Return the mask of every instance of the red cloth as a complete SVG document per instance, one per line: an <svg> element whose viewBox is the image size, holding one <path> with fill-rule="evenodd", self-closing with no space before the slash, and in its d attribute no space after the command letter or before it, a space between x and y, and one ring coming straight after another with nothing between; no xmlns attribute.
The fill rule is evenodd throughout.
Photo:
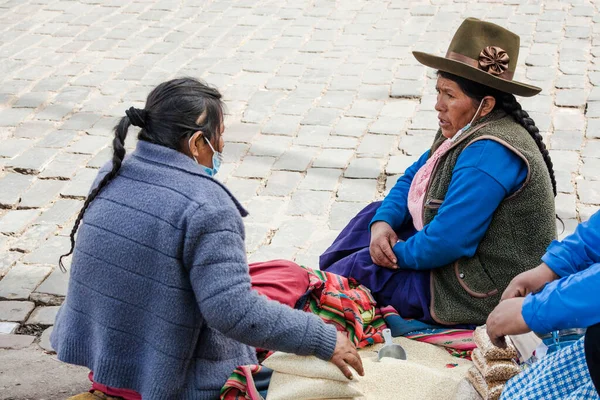
<svg viewBox="0 0 600 400"><path fill-rule="evenodd" d="M94 381L93 378L93 372L90 372L88 376L92 384L92 388L90 392L97 390L103 393L108 396L115 397L120 397L126 400L142 400L141 395L135 391L128 389L120 389L109 387Z"/></svg>
<svg viewBox="0 0 600 400"><path fill-rule="evenodd" d="M294 308L298 300L307 292L309 285L309 276L306 270L293 262L285 260L271 260L273 261L254 263L249 265L252 287L261 294L271 299Z"/></svg>

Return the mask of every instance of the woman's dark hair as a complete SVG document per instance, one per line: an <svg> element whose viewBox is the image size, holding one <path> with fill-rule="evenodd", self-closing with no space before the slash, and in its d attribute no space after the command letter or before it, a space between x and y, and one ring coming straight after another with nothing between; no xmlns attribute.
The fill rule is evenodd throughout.
<svg viewBox="0 0 600 400"><path fill-rule="evenodd" d="M514 95L500 91L461 77L442 71L438 71L437 75L441 77L455 82L466 95L472 99L476 108L485 96L492 96L497 100L494 109L502 109L508 114L512 116L514 120L523 126L535 141L542 155L547 167L552 185L554 196L557 195L556 181L553 169L553 165L551 158L540 133L533 120L517 101Z"/></svg>
<svg viewBox="0 0 600 400"><path fill-rule="evenodd" d="M182 138L190 137L195 131L202 131L204 137L210 141L220 134L223 121L223 105L219 91L203 82L193 78L179 78L162 83L149 93L144 109L129 108L114 129L112 168L102 179L96 187L91 191L78 215L70 235L71 245L70 251L60 257L59 264L61 271L66 272L63 262L63 258L73 253L75 242L75 236L84 214L90 204L118 173L124 158L126 151L124 146L129 126L133 125L141 128L138 139L181 151Z"/></svg>

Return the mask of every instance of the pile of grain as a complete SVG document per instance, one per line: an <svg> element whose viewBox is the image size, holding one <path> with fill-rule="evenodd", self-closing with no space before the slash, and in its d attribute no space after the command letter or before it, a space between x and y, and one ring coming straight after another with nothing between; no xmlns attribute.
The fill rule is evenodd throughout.
<svg viewBox="0 0 600 400"><path fill-rule="evenodd" d="M407 354L407 360L399 360L388 358L377 361L377 351L382 345L376 345L359 351L365 371L365 377L355 377L354 381L349 381L339 373L333 364L324 362L313 357L306 357L277 353L272 356L277 356L269 362L268 358L263 364L275 370L269 389L267 400L282 399L321 399L330 398L364 400L376 400L454 399L460 382L464 379L472 365L470 361L453 357L445 349L429 344L401 338L394 338L394 342L403 346ZM363 394L350 394L350 390L357 390ZM312 392L308 395L307 386Z"/></svg>
<svg viewBox="0 0 600 400"><path fill-rule="evenodd" d="M520 372L520 368L514 361L518 353L508 337L506 338L507 348L499 348L492 344L484 326L477 328L474 334L474 340L478 347L473 352L473 359L474 365L469 371L468 379L483 398L485 400L495 400L499 399L507 379L508 380Z"/></svg>

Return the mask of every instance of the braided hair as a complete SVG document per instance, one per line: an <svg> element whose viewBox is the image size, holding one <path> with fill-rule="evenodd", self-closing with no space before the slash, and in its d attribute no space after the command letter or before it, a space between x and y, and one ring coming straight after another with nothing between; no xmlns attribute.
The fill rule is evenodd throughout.
<svg viewBox="0 0 600 400"><path fill-rule="evenodd" d="M553 165L550 155L544 143L541 135L533 120L517 101L514 95L500 91L444 71L438 71L437 75L441 77L455 82L467 96L471 98L477 108L483 98L490 95L496 99L496 104L494 109L502 109L508 114L512 116L514 120L524 127L536 143L541 153L546 164L552 185L554 196L557 196L557 188Z"/></svg>
<svg viewBox="0 0 600 400"><path fill-rule="evenodd" d="M59 266L62 272L67 272L62 259L72 254L75 246L75 236L85 213L89 206L98 195L118 174L126 154L125 141L130 125L141 128L138 139L170 148L182 152L182 139L189 137L196 131L202 131L204 137L210 141L215 137L220 134L223 121L223 105L219 91L203 82L193 78L180 78L162 83L152 90L147 99L145 109L130 107L114 129L112 168L100 181L87 197L76 219L70 235L71 246L69 252L61 256L59 260Z"/></svg>

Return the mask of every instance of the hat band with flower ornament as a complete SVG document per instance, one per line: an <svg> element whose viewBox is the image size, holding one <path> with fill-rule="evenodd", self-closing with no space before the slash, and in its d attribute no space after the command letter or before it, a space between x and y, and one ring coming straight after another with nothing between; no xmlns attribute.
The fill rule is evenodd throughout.
<svg viewBox="0 0 600 400"><path fill-rule="evenodd" d="M538 87L513 80L518 58L520 43L519 36L495 24L472 18L466 18L457 30L449 46L445 57L414 51L413 54L418 61L427 66L465 78L501 91L527 97L535 95L542 90Z"/></svg>

